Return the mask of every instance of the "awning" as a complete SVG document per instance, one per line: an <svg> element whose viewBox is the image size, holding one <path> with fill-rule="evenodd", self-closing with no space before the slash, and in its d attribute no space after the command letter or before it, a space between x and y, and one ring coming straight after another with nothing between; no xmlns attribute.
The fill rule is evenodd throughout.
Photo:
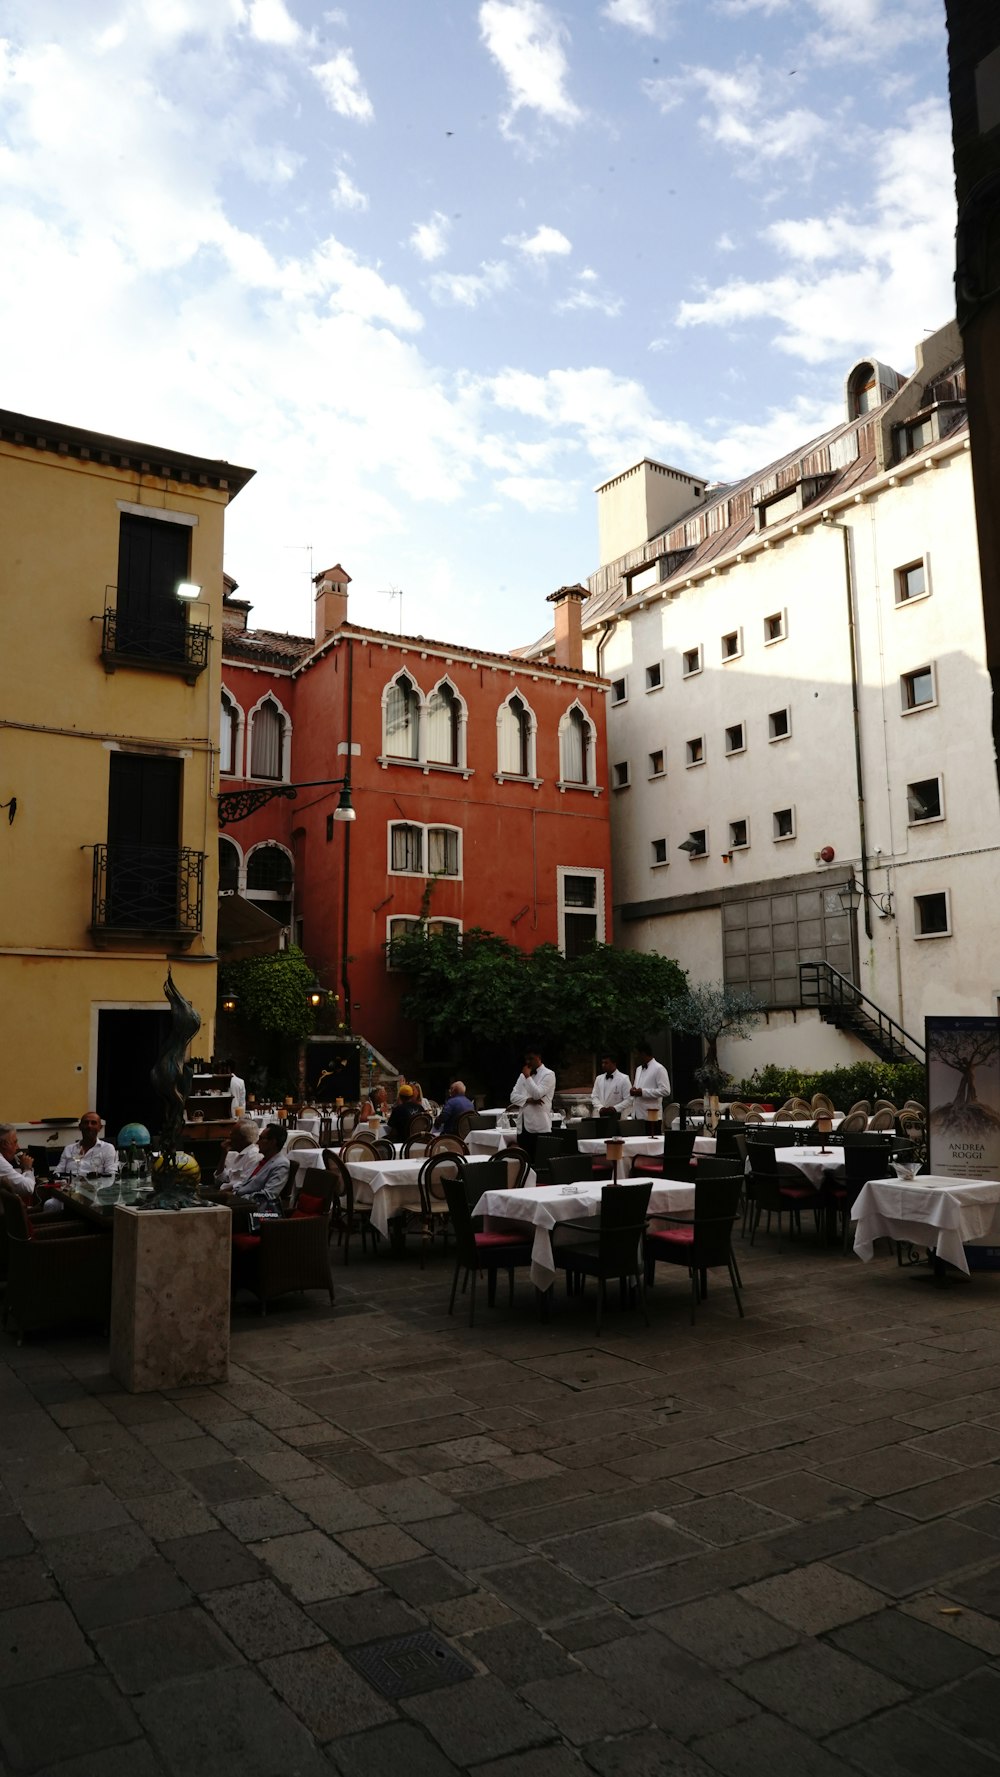
<svg viewBox="0 0 1000 1777"><path fill-rule="evenodd" d="M276 953L281 947L282 934L285 929L280 922L240 895L228 894L219 897L217 948L221 960L231 962L253 957Z"/></svg>

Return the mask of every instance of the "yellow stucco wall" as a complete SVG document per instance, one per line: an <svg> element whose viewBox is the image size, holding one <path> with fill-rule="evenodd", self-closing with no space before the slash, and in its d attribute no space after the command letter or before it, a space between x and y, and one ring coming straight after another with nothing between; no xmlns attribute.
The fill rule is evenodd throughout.
<svg viewBox="0 0 1000 1777"><path fill-rule="evenodd" d="M203 1016L196 1051L211 1053L216 981L217 840L216 789L225 491L0 441L0 593L4 634L0 726L0 801L18 797L14 824L0 813L0 1001L3 1033L0 1120L20 1121L50 1115L76 1115L92 1104L96 1083L96 1008L101 1005L165 1007L161 991L169 956L175 980ZM93 850L107 839L109 764L115 746L180 754L184 761L180 843L205 854L203 931L186 950L167 950L144 938L99 949L90 932ZM190 576L202 586L201 602L189 607L190 619L212 628L208 667L190 686L179 676L120 666L109 674L100 659L102 611L115 603L121 502L171 510L197 517L191 529Z"/></svg>

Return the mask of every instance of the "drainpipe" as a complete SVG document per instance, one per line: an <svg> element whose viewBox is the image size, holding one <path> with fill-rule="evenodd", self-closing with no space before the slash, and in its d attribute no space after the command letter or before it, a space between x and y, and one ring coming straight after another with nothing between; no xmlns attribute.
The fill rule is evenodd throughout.
<svg viewBox="0 0 1000 1777"><path fill-rule="evenodd" d="M863 911L866 936L872 942L873 936L870 908L866 821L866 807L863 778L856 622L856 598L850 529L824 512L823 522L841 531L843 542L849 649L859 834L861 882L863 893Z"/></svg>
<svg viewBox="0 0 1000 1777"><path fill-rule="evenodd" d="M611 633L616 628L617 618L612 618L603 622L596 647L596 668L598 676L604 677L603 660L604 650Z"/></svg>
<svg viewBox="0 0 1000 1777"><path fill-rule="evenodd" d="M352 1017L351 994L348 964L349 944L349 914L351 839L353 823L344 822L344 840L342 892L341 965L340 976L343 999L343 1015L348 1033L352 1033ZM349 781L352 775L353 695L353 640L348 638L346 643L347 651L347 749L346 774Z"/></svg>

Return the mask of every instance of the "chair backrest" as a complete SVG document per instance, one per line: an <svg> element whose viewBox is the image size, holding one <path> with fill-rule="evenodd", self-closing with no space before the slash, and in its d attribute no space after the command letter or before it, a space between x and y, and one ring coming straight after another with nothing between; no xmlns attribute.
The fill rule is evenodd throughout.
<svg viewBox="0 0 1000 1777"><path fill-rule="evenodd" d="M697 1156L694 1175L695 1183L705 1179L712 1180L727 1179L737 1176L742 1176L734 1162L738 1156Z"/></svg>
<svg viewBox="0 0 1000 1777"><path fill-rule="evenodd" d="M290 1159L288 1180L283 1191L278 1195L289 1204L293 1204L301 1187L301 1178L309 1169L302 1167L300 1163L294 1159Z"/></svg>
<svg viewBox="0 0 1000 1777"><path fill-rule="evenodd" d="M920 1102L912 1099L907 1099L902 1107L902 1111L908 1114L918 1115L922 1118L926 1118L926 1109Z"/></svg>
<svg viewBox="0 0 1000 1777"><path fill-rule="evenodd" d="M619 1122L617 1133L621 1136L646 1136L649 1132L647 1120L633 1117L622 1117Z"/></svg>
<svg viewBox="0 0 1000 1777"><path fill-rule="evenodd" d="M840 1137L864 1132L868 1125L868 1112L855 1107L845 1116L839 1126L838 1133Z"/></svg>
<svg viewBox="0 0 1000 1777"><path fill-rule="evenodd" d="M695 1113L701 1113L704 1109L704 1098L693 1098L686 1101L685 1107L687 1111Z"/></svg>
<svg viewBox="0 0 1000 1777"><path fill-rule="evenodd" d="M693 1152L696 1136L696 1132L692 1130L677 1131L665 1130L662 1138L663 1142L663 1157L675 1159L685 1158L690 1159Z"/></svg>
<svg viewBox="0 0 1000 1777"><path fill-rule="evenodd" d="M769 1178L777 1175L777 1163L774 1142L755 1141L748 1145L747 1151L752 1177L758 1175Z"/></svg>
<svg viewBox="0 0 1000 1777"><path fill-rule="evenodd" d="M432 1119L425 1110L421 1109L414 1112L410 1119L409 1126L409 1134L412 1136L430 1133L432 1125Z"/></svg>
<svg viewBox="0 0 1000 1777"><path fill-rule="evenodd" d="M467 1199L470 1206L474 1206L486 1191L506 1191L515 1187L510 1184L511 1174L504 1154L498 1154L470 1165L463 1165L462 1172ZM444 1177L448 1176L448 1167L442 1167Z"/></svg>
<svg viewBox="0 0 1000 1777"><path fill-rule="evenodd" d="M698 1178L695 1189L694 1236L690 1256L695 1268L726 1264L729 1259L733 1224L739 1212L743 1181L741 1174L731 1174L727 1176Z"/></svg>
<svg viewBox="0 0 1000 1777"><path fill-rule="evenodd" d="M392 1141L387 1138L380 1138L371 1144L373 1155L380 1158L391 1159L395 1157L395 1147Z"/></svg>
<svg viewBox="0 0 1000 1777"><path fill-rule="evenodd" d="M716 1134L716 1157L745 1161L747 1142L746 1136L737 1129L720 1127Z"/></svg>
<svg viewBox="0 0 1000 1777"><path fill-rule="evenodd" d="M353 1132L357 1125L360 1117L360 1106L345 1106L337 1115L338 1131L341 1139Z"/></svg>
<svg viewBox="0 0 1000 1777"><path fill-rule="evenodd" d="M852 1205L863 1187L869 1180L893 1177L891 1162L891 1150L865 1146L845 1148L845 1177L848 1205Z"/></svg>
<svg viewBox="0 0 1000 1777"><path fill-rule="evenodd" d="M531 1170L531 1160L527 1152L515 1145L501 1149L494 1158L506 1169L507 1175L506 1189L517 1189L523 1187Z"/></svg>
<svg viewBox="0 0 1000 1777"><path fill-rule="evenodd" d="M664 1130L670 1130L674 1121L679 1117L680 1111L680 1104L676 1101L671 1101L663 1106L662 1115L662 1122Z"/></svg>
<svg viewBox="0 0 1000 1777"><path fill-rule="evenodd" d="M24 1241L32 1239L32 1230L24 1202L13 1190L4 1187L0 1192L0 1201L3 1211L4 1228L8 1239Z"/></svg>
<svg viewBox="0 0 1000 1777"><path fill-rule="evenodd" d="M371 1162L377 1159L373 1142L356 1139L352 1137L343 1143L340 1151L342 1159L346 1162L355 1161L362 1162Z"/></svg>
<svg viewBox="0 0 1000 1777"><path fill-rule="evenodd" d="M426 1133L411 1137L402 1144L401 1151L401 1157L407 1158L412 1157L424 1157L429 1153L431 1146L431 1139Z"/></svg>
<svg viewBox="0 0 1000 1777"><path fill-rule="evenodd" d="M349 1214L353 1214L353 1180L338 1151L328 1148L324 1150L324 1166L327 1174L333 1181L337 1195L344 1200Z"/></svg>
<svg viewBox="0 0 1000 1777"><path fill-rule="evenodd" d="M467 1189L466 1179L457 1170L449 1174L445 1169L440 1178L439 1185L447 1207L459 1263L468 1268L476 1267L479 1262L476 1246L474 1224ZM486 1169L476 1167L477 1172ZM461 1166L460 1158L457 1164Z"/></svg>
<svg viewBox="0 0 1000 1777"><path fill-rule="evenodd" d="M830 1098L822 1093L814 1093L811 1100L811 1109L815 1113L834 1115L834 1107Z"/></svg>
<svg viewBox="0 0 1000 1777"><path fill-rule="evenodd" d="M465 1169L462 1157L449 1152L443 1152L428 1157L421 1167L418 1177L418 1185L422 1212L426 1215L438 1211L447 1200L445 1185L448 1178L458 1182L464 1201L466 1197L464 1178ZM476 1171L486 1170L489 1162Z"/></svg>
<svg viewBox="0 0 1000 1777"><path fill-rule="evenodd" d="M575 1133L578 1139L592 1139L599 1138L608 1133L607 1120L597 1117L581 1118L576 1126Z"/></svg>
<svg viewBox="0 0 1000 1777"><path fill-rule="evenodd" d="M866 1118L871 1115L872 1107L871 1102L865 1098L852 1104L848 1110L847 1115L852 1115L856 1113L863 1113Z"/></svg>
<svg viewBox="0 0 1000 1777"><path fill-rule="evenodd" d="M652 1181L618 1187L606 1186L602 1189L598 1241L598 1260L601 1271L609 1276L634 1274L639 1264L638 1244L646 1223Z"/></svg>
<svg viewBox="0 0 1000 1777"><path fill-rule="evenodd" d="M461 1155L467 1155L469 1150L463 1140L458 1135L442 1134L431 1138L428 1142L426 1151L428 1157L443 1152L455 1153Z"/></svg>
<svg viewBox="0 0 1000 1777"><path fill-rule="evenodd" d="M548 1170L551 1183L557 1186L595 1178L594 1161L600 1167L601 1163L598 1157L578 1154L553 1154L548 1161ZM610 1164L604 1176L611 1177Z"/></svg>
<svg viewBox="0 0 1000 1777"><path fill-rule="evenodd" d="M292 1209L299 1214L321 1214L329 1218L335 1201L339 1198L338 1180L327 1171L316 1168L299 1170L298 1190L293 1201ZM301 1206L304 1199L309 1201L309 1209L303 1210ZM317 1199L322 1203L322 1209L315 1209Z"/></svg>
<svg viewBox="0 0 1000 1777"><path fill-rule="evenodd" d="M561 1133L543 1133L538 1136L535 1147L535 1170L540 1180L548 1175L550 1161L553 1155L563 1155L574 1152L576 1143L569 1143Z"/></svg>
<svg viewBox="0 0 1000 1777"><path fill-rule="evenodd" d="M315 1149L320 1145L316 1137L308 1131L295 1130L287 1136L285 1144L285 1151L289 1153L302 1148Z"/></svg>
<svg viewBox="0 0 1000 1777"><path fill-rule="evenodd" d="M756 1107L751 1106L743 1120L745 1124L758 1125L764 1122L764 1116L762 1110Z"/></svg>
<svg viewBox="0 0 1000 1777"><path fill-rule="evenodd" d="M476 1112L462 1112L455 1120L454 1132L457 1137L462 1138L470 1131L481 1126L481 1120Z"/></svg>
<svg viewBox="0 0 1000 1777"><path fill-rule="evenodd" d="M773 1145L781 1147L790 1147L797 1144L799 1132L789 1123L782 1124L773 1123L766 1127L766 1140Z"/></svg>
<svg viewBox="0 0 1000 1777"><path fill-rule="evenodd" d="M871 1132L877 1132L895 1129L896 1113L894 1108L884 1108L876 1110L869 1121L868 1127Z"/></svg>
<svg viewBox="0 0 1000 1777"><path fill-rule="evenodd" d="M885 1098L878 1098L874 1101L873 1110L876 1113L883 1110L887 1110L896 1115L896 1107L893 1102Z"/></svg>

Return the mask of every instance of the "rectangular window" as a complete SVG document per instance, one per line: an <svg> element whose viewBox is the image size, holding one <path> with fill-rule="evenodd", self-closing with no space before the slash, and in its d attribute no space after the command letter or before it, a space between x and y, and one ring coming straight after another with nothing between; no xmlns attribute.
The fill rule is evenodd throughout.
<svg viewBox="0 0 1000 1777"><path fill-rule="evenodd" d="M628 787L630 781L628 761L615 763L612 768L613 776L613 788L618 789Z"/></svg>
<svg viewBox="0 0 1000 1777"><path fill-rule="evenodd" d="M945 891L914 896L915 936L919 938L951 935L949 896Z"/></svg>
<svg viewBox="0 0 1000 1777"><path fill-rule="evenodd" d="M687 850L690 859L707 856L707 829L690 830L687 842L683 848Z"/></svg>
<svg viewBox="0 0 1000 1777"><path fill-rule="evenodd" d="M703 656L702 645L685 651L682 656L682 676L686 678L696 675L702 671L703 663Z"/></svg>
<svg viewBox="0 0 1000 1777"><path fill-rule="evenodd" d="M723 662L735 659L741 656L743 651L742 640L742 631L738 629L721 636L721 651Z"/></svg>
<svg viewBox="0 0 1000 1777"><path fill-rule="evenodd" d="M793 808L786 808L773 812L773 837L775 841L791 839L795 837L795 814Z"/></svg>
<svg viewBox="0 0 1000 1777"><path fill-rule="evenodd" d="M929 591L925 560L921 560L895 570L896 604L902 604L926 597Z"/></svg>
<svg viewBox="0 0 1000 1777"><path fill-rule="evenodd" d="M902 675L900 681L903 713L910 713L937 704L934 668L929 664Z"/></svg>
<svg viewBox="0 0 1000 1777"><path fill-rule="evenodd" d="M657 777L663 775L665 771L665 755L663 750L655 750L648 755L649 777Z"/></svg>
<svg viewBox="0 0 1000 1777"><path fill-rule="evenodd" d="M746 748L744 723L737 723L725 728L725 749L727 756L742 752Z"/></svg>
<svg viewBox="0 0 1000 1777"><path fill-rule="evenodd" d="M177 585L188 578L191 537L190 527L182 523L165 522L124 513L120 516L115 648L118 653L183 662L185 650L186 605L176 597Z"/></svg>
<svg viewBox="0 0 1000 1777"><path fill-rule="evenodd" d="M624 677L615 679L611 681L611 704L616 705L621 704L627 700L627 679Z"/></svg>
<svg viewBox="0 0 1000 1777"><path fill-rule="evenodd" d="M645 678L646 690L651 691L661 689L663 683L661 662L646 668Z"/></svg>
<svg viewBox="0 0 1000 1777"><path fill-rule="evenodd" d="M787 613L783 610L764 617L764 633L765 645L769 645L787 637Z"/></svg>
<svg viewBox="0 0 1000 1777"><path fill-rule="evenodd" d="M460 874L460 835L457 829L441 827L430 827L427 832L428 850L428 874L435 876L440 875L456 877Z"/></svg>
<svg viewBox="0 0 1000 1777"><path fill-rule="evenodd" d="M787 707L770 713L768 719L770 741L780 740L789 737L791 732L790 711Z"/></svg>
<svg viewBox="0 0 1000 1777"><path fill-rule="evenodd" d="M729 823L729 842L730 850L743 849L749 845L749 825L746 817Z"/></svg>
<svg viewBox="0 0 1000 1777"><path fill-rule="evenodd" d="M580 955L591 943L604 943L604 877L602 871L586 871L559 867L557 871L557 881L560 946L569 959Z"/></svg>
<svg viewBox="0 0 1000 1777"><path fill-rule="evenodd" d="M943 816L942 780L939 776L930 779L917 781L907 785L908 824L913 825L940 820Z"/></svg>
<svg viewBox="0 0 1000 1777"><path fill-rule="evenodd" d="M402 823L390 824L390 870L395 873L423 873L424 833L422 826Z"/></svg>
<svg viewBox="0 0 1000 1777"><path fill-rule="evenodd" d="M450 936L457 942L461 941L462 921L450 919L434 919L423 922L416 916L397 916L387 921L387 942L390 947L394 940L419 931L423 923L425 937ZM388 970L392 971L393 965L388 955L385 963Z"/></svg>
<svg viewBox="0 0 1000 1777"><path fill-rule="evenodd" d="M667 853L667 838L657 838L652 841L652 862L654 866L664 865L668 862Z"/></svg>
<svg viewBox="0 0 1000 1777"><path fill-rule="evenodd" d="M704 764L705 757L704 738L698 737L686 741L686 763L688 767Z"/></svg>
<svg viewBox="0 0 1000 1777"><path fill-rule="evenodd" d="M758 509L760 516L760 528L766 528L779 523L790 517L800 509L800 491L797 485L792 490L763 507Z"/></svg>

